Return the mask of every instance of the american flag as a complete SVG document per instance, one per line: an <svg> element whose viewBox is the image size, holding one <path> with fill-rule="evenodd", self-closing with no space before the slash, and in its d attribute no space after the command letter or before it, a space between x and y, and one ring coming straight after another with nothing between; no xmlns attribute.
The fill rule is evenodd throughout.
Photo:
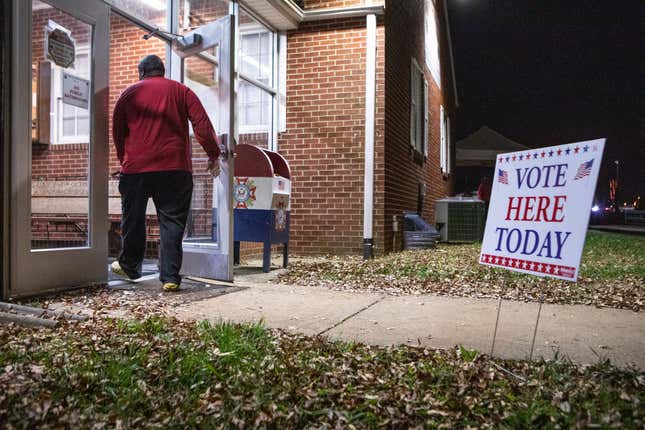
<svg viewBox="0 0 645 430"><path fill-rule="evenodd" d="M593 159L592 159L580 165L574 178L574 180L577 180L589 175L590 175L593 162Z"/></svg>
<svg viewBox="0 0 645 430"><path fill-rule="evenodd" d="M509 184L508 179L508 172L500 169L498 169L498 182L508 185Z"/></svg>

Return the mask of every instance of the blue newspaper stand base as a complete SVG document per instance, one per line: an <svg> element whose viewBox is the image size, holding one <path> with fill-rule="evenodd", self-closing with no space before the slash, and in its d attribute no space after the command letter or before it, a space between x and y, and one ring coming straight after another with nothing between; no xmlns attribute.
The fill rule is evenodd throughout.
<svg viewBox="0 0 645 430"><path fill-rule="evenodd" d="M277 225L278 210L247 210L234 209L234 263L239 265L240 257L240 242L246 242L263 243L263 272L267 274L270 270L271 254L271 246L275 244L283 244L283 267L287 268L288 262L288 247L289 237L290 215L288 211L285 213L286 217L282 225Z"/></svg>

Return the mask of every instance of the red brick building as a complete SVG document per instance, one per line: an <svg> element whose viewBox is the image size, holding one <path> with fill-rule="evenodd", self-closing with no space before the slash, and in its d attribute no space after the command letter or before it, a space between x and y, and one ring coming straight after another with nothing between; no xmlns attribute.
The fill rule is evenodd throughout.
<svg viewBox="0 0 645 430"><path fill-rule="evenodd" d="M112 111L120 92L138 79L136 64L146 54L156 54L166 61L171 76L172 32L187 33L232 12L238 19L239 37L237 102L240 143L256 144L280 152L291 164L292 175L290 251L295 254L360 254L366 239L373 239L375 253L389 252L401 241L392 228L403 212L421 210L424 217L432 224L434 201L452 192L452 135L457 99L445 0L372 1L356 0L241 0L237 2L218 0L163 1L159 0L111 0L110 28L108 113ZM69 247L85 243L88 236L88 160L90 155L88 111L62 103L61 84L67 71L86 79L94 56L89 47L90 26L45 2L32 0L32 94L31 211L32 248ZM218 66L215 53L184 59L181 75L209 107L208 90L218 84L210 81ZM44 34L59 27L73 35L77 53L73 67L64 71L44 57ZM117 252L120 209L116 178L109 179L110 253ZM209 209L213 199L209 190L200 188L206 162L194 144L194 163L197 204ZM158 231L153 206L149 206L149 256L155 256ZM109 174L119 170L110 136ZM249 245L247 254L259 249Z"/></svg>
<svg viewBox="0 0 645 430"><path fill-rule="evenodd" d="M288 34L287 77L287 131L280 134L278 148L291 162L294 169L292 249L299 253L360 253L363 236L363 222L365 138L365 116L366 20L364 16L306 21ZM426 191L421 210L428 221L433 222L433 201L451 193L450 160L450 126L441 126L442 114L446 119L454 117L457 102L451 57L447 18L444 1L411 0L406 2L386 1L377 17L376 48L376 95L374 141L375 152L374 175L374 238L376 252L392 251L393 237L393 217L418 209L419 193ZM412 75L418 72L428 88L416 93L423 122L428 121L417 134L421 141L417 146L411 142L412 104ZM362 1L319 1L304 1L304 11L354 7L360 9ZM434 78L428 65L431 61L436 69ZM426 46L435 34L433 50ZM442 165L442 131L445 146Z"/></svg>

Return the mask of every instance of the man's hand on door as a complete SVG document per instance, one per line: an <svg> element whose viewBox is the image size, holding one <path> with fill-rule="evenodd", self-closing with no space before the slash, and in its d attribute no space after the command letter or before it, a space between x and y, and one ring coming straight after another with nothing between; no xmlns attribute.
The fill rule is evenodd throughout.
<svg viewBox="0 0 645 430"><path fill-rule="evenodd" d="M219 174L219 163L217 159L213 160L209 158L207 169L207 171L211 173L211 175L215 177L220 175Z"/></svg>

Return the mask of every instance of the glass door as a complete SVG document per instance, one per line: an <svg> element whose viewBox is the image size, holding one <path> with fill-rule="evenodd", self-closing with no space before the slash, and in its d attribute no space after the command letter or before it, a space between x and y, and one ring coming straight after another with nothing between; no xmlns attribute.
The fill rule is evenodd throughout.
<svg viewBox="0 0 645 430"><path fill-rule="evenodd" d="M108 96L109 7L101 0L74 1L70 0L13 0L13 57L11 177L10 281L10 296L23 296L106 281L108 206Z"/></svg>
<svg viewBox="0 0 645 430"><path fill-rule="evenodd" d="M229 281L233 281L233 213L232 206L233 158L225 155L219 159L219 173L216 177L206 171L208 157L193 137L191 132L191 139L193 170L193 192L191 208L183 244L184 255L181 273L184 275ZM234 85L235 79L234 42L234 15L228 15L193 31L202 37L201 51L183 58L179 75L183 77L183 82L195 92L204 106L225 149L224 154L233 154L235 139L230 137L235 135L235 94Z"/></svg>

